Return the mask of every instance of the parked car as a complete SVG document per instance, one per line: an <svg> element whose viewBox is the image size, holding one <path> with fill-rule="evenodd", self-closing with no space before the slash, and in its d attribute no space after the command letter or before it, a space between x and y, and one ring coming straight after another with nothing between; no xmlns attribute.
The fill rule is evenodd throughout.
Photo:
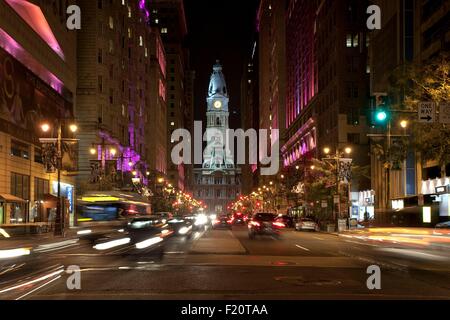
<svg viewBox="0 0 450 320"><path fill-rule="evenodd" d="M295 230L298 231L317 231L319 230L319 226L318 225L313 219L307 218L301 218L300 220L296 222L295 226Z"/></svg>
<svg viewBox="0 0 450 320"><path fill-rule="evenodd" d="M266 235L278 237L280 236L280 230L285 227L284 223L280 222L281 221L276 221L276 215L272 213L256 213L248 223L248 235L250 239L254 239L256 235Z"/></svg>
<svg viewBox="0 0 450 320"><path fill-rule="evenodd" d="M281 215L276 218L276 221L282 222L287 228L294 228L295 224L293 218L287 215Z"/></svg>

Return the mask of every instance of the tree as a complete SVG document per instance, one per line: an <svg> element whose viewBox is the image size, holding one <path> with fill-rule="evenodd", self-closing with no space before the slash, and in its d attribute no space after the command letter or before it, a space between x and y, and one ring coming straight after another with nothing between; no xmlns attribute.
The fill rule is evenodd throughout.
<svg viewBox="0 0 450 320"><path fill-rule="evenodd" d="M420 101L431 101L437 103L450 103L450 53L444 53L439 56L422 64L411 64L400 67L392 74L391 81L393 94L399 97L399 107L406 110L417 112ZM421 155L423 161L435 160L440 164L442 176L445 176L445 165L450 162L450 126L438 123L425 124L414 121L412 127L414 139L409 139L409 145L415 148Z"/></svg>

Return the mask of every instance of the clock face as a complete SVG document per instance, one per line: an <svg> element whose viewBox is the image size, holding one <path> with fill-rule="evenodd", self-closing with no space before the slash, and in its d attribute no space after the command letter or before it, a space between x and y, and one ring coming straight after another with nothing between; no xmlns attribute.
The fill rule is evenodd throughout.
<svg viewBox="0 0 450 320"><path fill-rule="evenodd" d="M222 106L222 102L218 100L217 99L214 103L214 107L217 109L220 109Z"/></svg>

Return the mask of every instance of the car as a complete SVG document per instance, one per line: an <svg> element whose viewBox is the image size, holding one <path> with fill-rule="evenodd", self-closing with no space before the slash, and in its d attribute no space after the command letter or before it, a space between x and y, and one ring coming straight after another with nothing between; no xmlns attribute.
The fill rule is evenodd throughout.
<svg viewBox="0 0 450 320"><path fill-rule="evenodd" d="M318 231L319 229L318 225L313 219L309 218L301 218L300 220L296 222L295 226L295 230L298 231L305 231L303 230L312 231Z"/></svg>
<svg viewBox="0 0 450 320"><path fill-rule="evenodd" d="M171 220L172 218L173 220L173 214L169 212L158 212L154 214L155 216L160 217L163 221L167 222Z"/></svg>
<svg viewBox="0 0 450 320"><path fill-rule="evenodd" d="M187 219L184 217L174 217L174 218L168 221L169 228L174 231L177 236L184 236L188 238L192 236L194 229L193 224L193 220L191 219Z"/></svg>
<svg viewBox="0 0 450 320"><path fill-rule="evenodd" d="M287 215L281 215L276 218L277 221L284 223L284 225L288 228L293 228L295 226L293 218Z"/></svg>
<svg viewBox="0 0 450 320"><path fill-rule="evenodd" d="M166 241L174 233L169 228L167 224L162 221L159 216L145 216L143 217L137 217L130 219L124 228L121 232L113 233L106 233L93 241L93 248L100 251L111 250L117 250L123 253L132 254L146 252L155 252L162 257L164 253L164 246Z"/></svg>
<svg viewBox="0 0 450 320"><path fill-rule="evenodd" d="M280 222L281 221L276 221L276 215L272 213L256 213L248 223L248 235L250 239L254 239L256 235L265 235L274 236L278 238L280 235L280 230L285 227L284 223Z"/></svg>
<svg viewBox="0 0 450 320"><path fill-rule="evenodd" d="M442 222L435 225L435 228L438 229L450 229L450 221L445 221L447 222Z"/></svg>
<svg viewBox="0 0 450 320"><path fill-rule="evenodd" d="M233 219L229 216L224 214L219 216L213 221L212 226L213 229L227 229L231 230L232 228Z"/></svg>
<svg viewBox="0 0 450 320"><path fill-rule="evenodd" d="M233 215L233 224L236 225L245 225L246 223L246 215L240 212L238 212Z"/></svg>

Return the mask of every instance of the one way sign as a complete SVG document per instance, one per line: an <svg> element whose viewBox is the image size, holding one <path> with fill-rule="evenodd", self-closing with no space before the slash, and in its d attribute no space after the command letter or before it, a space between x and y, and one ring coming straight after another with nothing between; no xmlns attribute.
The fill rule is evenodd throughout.
<svg viewBox="0 0 450 320"><path fill-rule="evenodd" d="M434 123L436 119L436 107L435 103L431 102L420 102L418 116L419 114L419 122L424 123Z"/></svg>

